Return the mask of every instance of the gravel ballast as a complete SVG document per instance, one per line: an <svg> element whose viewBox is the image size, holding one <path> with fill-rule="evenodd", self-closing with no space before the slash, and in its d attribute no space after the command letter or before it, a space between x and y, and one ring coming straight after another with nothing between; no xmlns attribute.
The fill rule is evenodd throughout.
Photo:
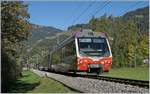
<svg viewBox="0 0 150 94"><path fill-rule="evenodd" d="M119 83L111 82L100 80L86 78L76 77L70 77L58 74L47 72L36 70L34 70L32 71L42 77L42 76L46 76L45 75L51 78L52 79L56 80L64 84L69 87L74 88L76 90L81 91L79 92L92 93L148 93L149 91L149 89L143 88L137 86L127 85Z"/></svg>

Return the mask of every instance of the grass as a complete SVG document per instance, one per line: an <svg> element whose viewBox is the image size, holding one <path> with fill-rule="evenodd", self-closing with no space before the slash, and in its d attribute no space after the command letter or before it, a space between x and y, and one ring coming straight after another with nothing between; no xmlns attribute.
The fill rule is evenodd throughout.
<svg viewBox="0 0 150 94"><path fill-rule="evenodd" d="M149 68L147 67L140 67L136 68L125 68L111 69L109 73L105 73L102 75L114 77L125 78L133 79L142 80L148 81L149 79Z"/></svg>
<svg viewBox="0 0 150 94"><path fill-rule="evenodd" d="M42 78L30 71L24 71L23 73L23 77L20 78L11 85L9 91L7 92L14 93L71 93L76 91L73 91L59 83L51 79L44 77Z"/></svg>
<svg viewBox="0 0 150 94"><path fill-rule="evenodd" d="M44 93L49 93L47 92L56 93L72 93L75 91L72 91L66 87L65 87L61 84L53 80L49 80L49 79L45 77L45 79L44 77L41 81L41 84L31 91L29 92L32 93L39 93L37 92Z"/></svg>

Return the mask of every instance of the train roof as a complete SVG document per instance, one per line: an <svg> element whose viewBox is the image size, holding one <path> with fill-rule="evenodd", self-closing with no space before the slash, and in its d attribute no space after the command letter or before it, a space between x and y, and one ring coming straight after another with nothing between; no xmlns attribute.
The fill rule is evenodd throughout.
<svg viewBox="0 0 150 94"><path fill-rule="evenodd" d="M96 37L107 38L107 37L106 33L102 32L95 32L89 29L84 29L82 30L77 32L71 36L69 37L58 45L57 44L57 48L55 50L51 51L51 53L55 52L57 49L61 48L67 44L75 40L75 38L84 37Z"/></svg>
<svg viewBox="0 0 150 94"><path fill-rule="evenodd" d="M90 29L83 29L83 30L76 32L75 35L76 38L81 37L98 37L107 38L107 34L103 32L95 32Z"/></svg>

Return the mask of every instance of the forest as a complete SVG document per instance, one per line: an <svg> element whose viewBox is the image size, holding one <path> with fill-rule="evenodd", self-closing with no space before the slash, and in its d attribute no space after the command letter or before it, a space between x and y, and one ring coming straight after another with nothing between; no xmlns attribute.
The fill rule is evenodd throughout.
<svg viewBox="0 0 150 94"><path fill-rule="evenodd" d="M84 29L85 28L89 28L96 32L105 32L108 34L113 56L113 66L114 68L129 67L134 67L143 65L143 61L144 59L148 59L149 55L149 34L148 29L149 31L148 23L149 23L147 19L150 19L148 18L149 12L148 13L149 7L145 7L145 8L138 9L127 13L122 16L118 17L113 17L112 15L108 16L109 15L105 14L103 16L96 18L93 16L89 23L85 24L80 24L74 25L69 27L68 30L75 30L80 28Z"/></svg>

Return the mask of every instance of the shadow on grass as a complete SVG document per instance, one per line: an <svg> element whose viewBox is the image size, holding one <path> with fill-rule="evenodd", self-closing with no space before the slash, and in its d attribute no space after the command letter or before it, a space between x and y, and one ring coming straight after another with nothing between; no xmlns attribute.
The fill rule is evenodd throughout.
<svg viewBox="0 0 150 94"><path fill-rule="evenodd" d="M7 92L12 93L28 93L26 92L31 91L40 84L40 82L30 83L24 81L18 80L14 81L10 86L10 87L6 93L9 93ZM29 75L24 75L26 77Z"/></svg>
<svg viewBox="0 0 150 94"><path fill-rule="evenodd" d="M31 75L27 74L24 74L20 77L29 77Z"/></svg>

